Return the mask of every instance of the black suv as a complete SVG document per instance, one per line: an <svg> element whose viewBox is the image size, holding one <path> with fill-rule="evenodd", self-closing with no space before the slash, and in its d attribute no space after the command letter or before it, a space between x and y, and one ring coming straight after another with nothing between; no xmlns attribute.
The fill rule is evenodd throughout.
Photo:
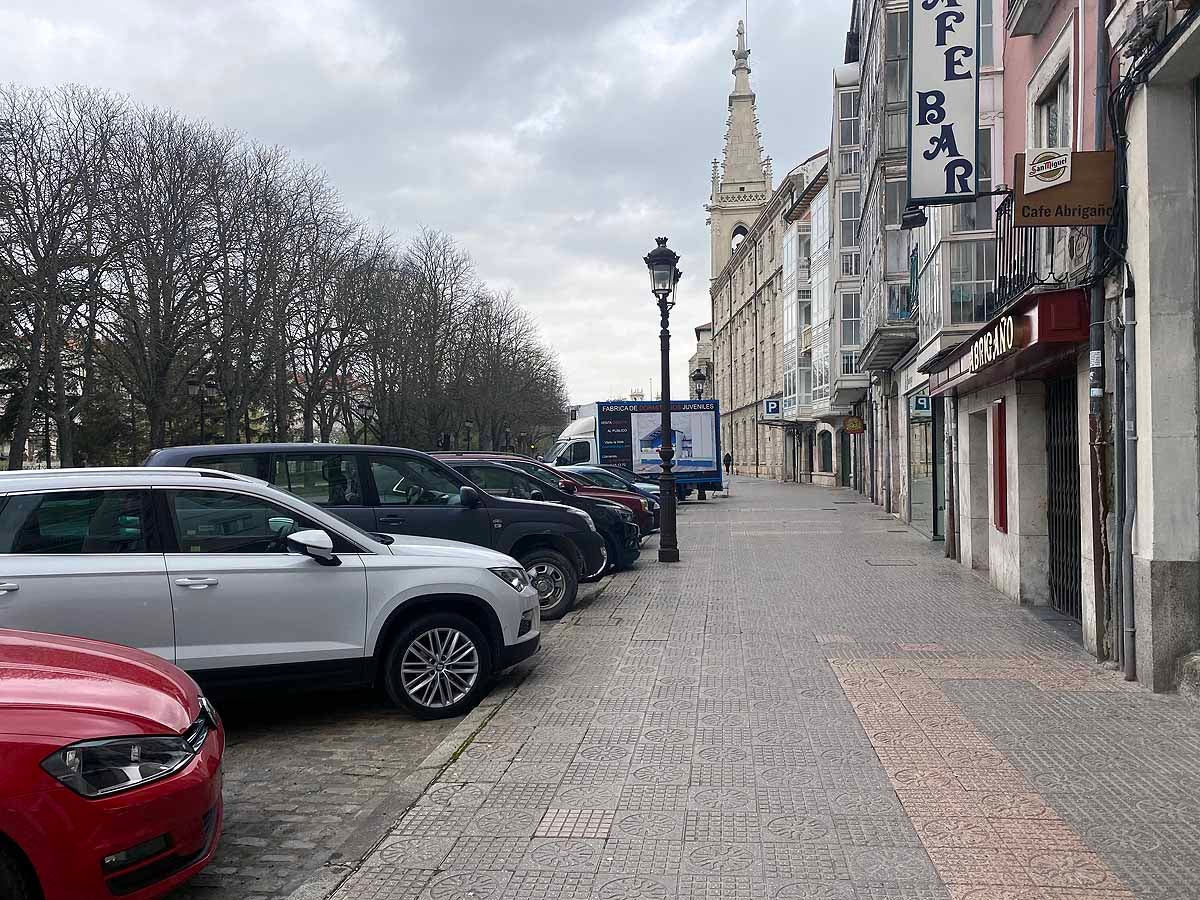
<svg viewBox="0 0 1200 900"><path fill-rule="evenodd" d="M189 446L154 450L143 464L149 466L208 468L258 477L371 532L420 535L486 546L514 557L528 570L539 593L543 618L559 618L575 605L579 580L600 576L607 565L606 544L589 515L563 505L484 495L455 470L425 453L401 448L355 445L281 443Z"/></svg>
<svg viewBox="0 0 1200 900"><path fill-rule="evenodd" d="M506 497L515 497L563 504L587 512L593 519L607 546L608 561L615 570L622 570L629 567L640 556L640 532L632 513L624 505L605 499L573 495L548 482L504 462L478 459L453 459L447 463L490 494Z"/></svg>

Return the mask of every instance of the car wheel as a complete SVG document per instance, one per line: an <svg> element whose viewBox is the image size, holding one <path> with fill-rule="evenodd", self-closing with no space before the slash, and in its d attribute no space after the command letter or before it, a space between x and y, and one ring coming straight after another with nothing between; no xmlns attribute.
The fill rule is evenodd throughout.
<svg viewBox="0 0 1200 900"><path fill-rule="evenodd" d="M34 900L40 896L32 874L22 859L18 858L14 852L5 848L0 840L0 896L6 900Z"/></svg>
<svg viewBox="0 0 1200 900"><path fill-rule="evenodd" d="M540 611L542 619L558 619L574 607L578 589L578 574L574 566L565 556L552 549L537 549L523 555L519 561L526 569L539 596Z"/></svg>
<svg viewBox="0 0 1200 900"><path fill-rule="evenodd" d="M491 649L482 631L470 620L456 614L440 613L421 617L404 628L391 645L386 659L384 685L391 700L422 718L432 719L451 717L465 712L476 704L489 687L494 667Z"/></svg>

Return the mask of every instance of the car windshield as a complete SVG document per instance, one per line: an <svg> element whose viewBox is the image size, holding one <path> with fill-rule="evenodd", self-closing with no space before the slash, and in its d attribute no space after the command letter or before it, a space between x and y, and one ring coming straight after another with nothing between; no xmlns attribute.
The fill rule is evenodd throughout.
<svg viewBox="0 0 1200 900"><path fill-rule="evenodd" d="M617 476L602 470L589 470L581 473L573 473L580 475L593 483L603 487L607 487L620 490L628 490L628 484Z"/></svg>

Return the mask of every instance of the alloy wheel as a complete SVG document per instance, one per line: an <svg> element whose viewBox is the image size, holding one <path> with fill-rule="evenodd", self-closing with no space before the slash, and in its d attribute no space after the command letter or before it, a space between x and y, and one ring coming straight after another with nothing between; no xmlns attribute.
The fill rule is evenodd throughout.
<svg viewBox="0 0 1200 900"><path fill-rule="evenodd" d="M539 562L527 569L533 585L538 593L541 610L551 609L560 603L564 597L567 589L567 580L565 575L558 567L546 562Z"/></svg>
<svg viewBox="0 0 1200 900"><path fill-rule="evenodd" d="M444 708L459 702L471 692L479 678L480 672L479 652L472 639L457 629L449 627L437 627L421 633L413 639L405 651L401 663L401 676L403 687L413 701L428 708Z"/></svg>

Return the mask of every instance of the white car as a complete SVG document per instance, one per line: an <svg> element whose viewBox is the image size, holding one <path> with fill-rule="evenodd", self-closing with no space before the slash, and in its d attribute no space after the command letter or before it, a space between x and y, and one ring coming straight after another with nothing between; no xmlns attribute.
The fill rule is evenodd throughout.
<svg viewBox="0 0 1200 900"><path fill-rule="evenodd" d="M127 468L0 473L0 627L77 635L141 648L171 661L213 688L252 683L323 686L381 683L393 701L426 718L459 714L481 699L493 674L535 653L541 640L538 595L523 567L511 557L477 546L432 538L368 533L312 505L250 477L203 469Z"/></svg>

